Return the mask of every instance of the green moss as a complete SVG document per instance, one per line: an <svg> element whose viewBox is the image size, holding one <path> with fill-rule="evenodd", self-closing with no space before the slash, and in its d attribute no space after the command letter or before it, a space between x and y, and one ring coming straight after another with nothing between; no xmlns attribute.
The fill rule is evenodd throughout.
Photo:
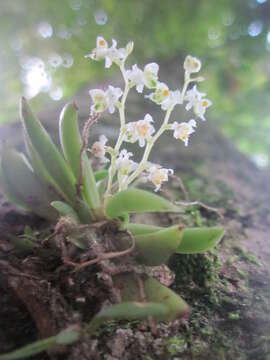
<svg viewBox="0 0 270 360"><path fill-rule="evenodd" d="M247 273L239 268L236 269L236 270L240 277L245 280L246 284L248 284L248 277Z"/></svg>
<svg viewBox="0 0 270 360"><path fill-rule="evenodd" d="M202 288L208 292L213 290L213 284L217 284L219 282L218 271L220 263L219 264L218 251L216 250L211 250L213 251L202 254L184 255L174 255L170 260L169 265L171 269L175 272L175 286L179 289L188 285L192 283L197 286Z"/></svg>
<svg viewBox="0 0 270 360"><path fill-rule="evenodd" d="M180 354L186 351L187 347L187 343L185 338L183 337L173 336L168 340L167 347L167 351L171 356L175 356Z"/></svg>
<svg viewBox="0 0 270 360"><path fill-rule="evenodd" d="M239 320L240 318L240 317L239 313L233 312L229 313L229 317L228 315L229 320Z"/></svg>
<svg viewBox="0 0 270 360"><path fill-rule="evenodd" d="M242 260L249 262L258 266L259 266L263 265L261 263L255 255L245 250L240 246L234 246L233 250L235 251Z"/></svg>

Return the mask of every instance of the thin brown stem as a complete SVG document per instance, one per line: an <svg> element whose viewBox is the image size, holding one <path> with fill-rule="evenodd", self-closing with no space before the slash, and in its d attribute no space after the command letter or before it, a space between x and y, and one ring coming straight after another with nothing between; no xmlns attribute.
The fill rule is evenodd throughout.
<svg viewBox="0 0 270 360"><path fill-rule="evenodd" d="M132 241L132 245L127 249L123 251L113 252L103 253L99 255L94 259L87 261L83 263L77 264L78 268L81 269L86 267L100 262L104 260L107 260L120 257L127 255L128 255L134 251L135 247L135 238L129 230L126 230L126 231L129 235L130 236Z"/></svg>
<svg viewBox="0 0 270 360"><path fill-rule="evenodd" d="M181 177L175 175L171 175L172 178L177 181L182 192L184 196L184 199L187 201L189 201L189 195L186 189L182 179L181 178Z"/></svg>
<svg viewBox="0 0 270 360"><path fill-rule="evenodd" d="M82 133L82 145L80 151L80 164L78 180L76 186L76 193L78 198L81 198L81 190L83 183L83 156L88 146L88 141L89 131L90 127L96 123L100 116L100 114L98 113L93 113L95 114L91 114L89 118L84 125Z"/></svg>

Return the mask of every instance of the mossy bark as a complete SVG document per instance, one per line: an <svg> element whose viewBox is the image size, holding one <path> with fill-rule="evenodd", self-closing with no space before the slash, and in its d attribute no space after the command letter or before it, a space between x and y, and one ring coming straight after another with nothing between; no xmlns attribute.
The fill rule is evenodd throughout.
<svg viewBox="0 0 270 360"><path fill-rule="evenodd" d="M196 255L175 255L170 262L170 266L177 273L173 287L192 307L190 319L174 326L159 325L157 334L151 333L148 328L138 327L138 323L109 324L91 339L84 339L78 344L68 349L65 355L58 354L48 355L53 359L130 359L234 359L267 359L270 351L270 314L269 271L270 251L268 235L270 228L270 174L268 170L260 170L216 129L214 118L214 105L211 119L205 123L200 122L197 132L192 136L188 149L167 134L162 138L153 154L151 161L160 163L168 168L173 168L183 181L190 198L221 209L223 218L201 206L184 207L181 214L143 217L145 222L163 225L177 223L197 226L223 224L227 233L218 249L206 254ZM52 335L72 320L80 322L90 317L93 312L94 301L90 310L81 302L84 295L84 285L76 286L76 298L72 299L65 283L50 281L54 266L44 269L38 261L33 268L27 266L27 260L15 254L7 235L23 233L26 224L41 231L48 226L41 219L18 212L1 197L0 220L1 235L0 244L0 321L0 353L8 351L41 337ZM158 123L161 117L161 109L146 102L133 91L128 104L129 109L128 120L133 121L149 112ZM90 143L102 132L115 141L119 119L105 115L91 132ZM0 137L23 150L21 129L18 122L1 128ZM48 110L39 116L57 141L57 120L61 105ZM87 119L89 112L88 88L81 91L76 97L81 123ZM171 87L179 86L174 77L180 66L173 61L163 66L165 72L160 77L168 79ZM165 195L175 200L183 200L183 193L176 179L166 189ZM177 110L173 115L173 120L184 119L184 114ZM94 279L85 277L77 280L77 285ZM113 84L121 85L120 79L114 79ZM47 355L41 355L36 359L46 359Z"/></svg>

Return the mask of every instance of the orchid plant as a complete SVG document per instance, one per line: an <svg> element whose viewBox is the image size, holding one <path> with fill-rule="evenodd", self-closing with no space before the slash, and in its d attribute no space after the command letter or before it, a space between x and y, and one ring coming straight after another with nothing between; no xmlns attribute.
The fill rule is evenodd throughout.
<svg viewBox="0 0 270 360"><path fill-rule="evenodd" d="M174 279L165 264L172 253L189 254L207 251L217 244L224 234L221 227L203 228L184 228L180 225L174 225L166 228L130 222L129 216L134 213L161 212L177 212L181 210L179 206L156 194L138 188L134 185L145 181L152 182L156 193L174 171L150 162L149 157L156 142L166 132L172 132L173 137L188 146L190 136L195 132L197 124L195 118L185 122L170 121L175 106L184 106L187 111L193 110L195 116L204 122L206 109L212 104L205 94L198 91L196 83L202 82L205 78L197 75L201 68L201 60L189 55L184 62L184 83L181 89L172 90L164 83L158 80L159 64L152 62L140 69L136 64L126 70L126 62L133 49L133 42L129 42L125 48L118 48L115 39L110 47L104 37L98 36L96 43L96 48L85 57L98 61L105 60L105 69L114 64L119 68L124 80L123 89L109 85L107 89L93 89L89 91L91 99L90 116L84 125L81 136L78 125L78 109L74 103L67 104L61 112L59 126L61 148L60 152L40 122L33 114L26 100L21 98L21 116L28 158L5 144L2 152L0 180L5 193L12 202L47 219L56 224L53 236L61 250L63 263L78 271L95 264L100 266L100 272L110 278L111 305L103 308L86 327L63 330L59 335L36 343L12 354L0 356L0 360L17 358L42 351L58 344L67 344L78 340L81 333L87 331L91 333L103 322L110 319L153 319L157 321L172 321L189 313L189 305L168 287ZM149 114L134 122L126 122L126 101L129 93L134 87L140 95L146 90L145 98L161 107L165 117L160 127L156 130L154 118ZM107 110L110 114L119 111L120 127L119 136L114 146L110 146L104 134L88 148L88 131ZM129 143L136 143L145 150L139 163L132 160L133 156L124 146ZM104 168L94 172L87 156L89 150ZM109 227L113 240L107 241L104 233ZM70 244L77 247L77 253L72 252L72 259L68 251ZM90 254L88 259L82 258L85 253Z"/></svg>

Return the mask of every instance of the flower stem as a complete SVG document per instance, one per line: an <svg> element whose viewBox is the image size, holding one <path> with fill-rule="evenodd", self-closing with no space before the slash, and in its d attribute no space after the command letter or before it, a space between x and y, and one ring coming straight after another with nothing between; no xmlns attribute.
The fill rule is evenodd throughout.
<svg viewBox="0 0 270 360"><path fill-rule="evenodd" d="M167 124L168 124L171 113L173 110L173 108L169 108L166 113L163 123L156 134L147 143L143 157L139 165L135 171L129 177L126 182L126 187L131 183L145 170L149 156L154 144L167 128Z"/></svg>
<svg viewBox="0 0 270 360"><path fill-rule="evenodd" d="M120 131L113 153L111 157L111 164L109 170L108 181L107 190L106 188L105 198L111 195L112 182L116 172L116 160L119 153L120 148L122 144L126 130L125 111L125 104L128 93L130 89L128 82L128 80L126 77L124 65L120 65L120 70L123 76L125 82L125 86L123 95L119 106L120 126Z"/></svg>

